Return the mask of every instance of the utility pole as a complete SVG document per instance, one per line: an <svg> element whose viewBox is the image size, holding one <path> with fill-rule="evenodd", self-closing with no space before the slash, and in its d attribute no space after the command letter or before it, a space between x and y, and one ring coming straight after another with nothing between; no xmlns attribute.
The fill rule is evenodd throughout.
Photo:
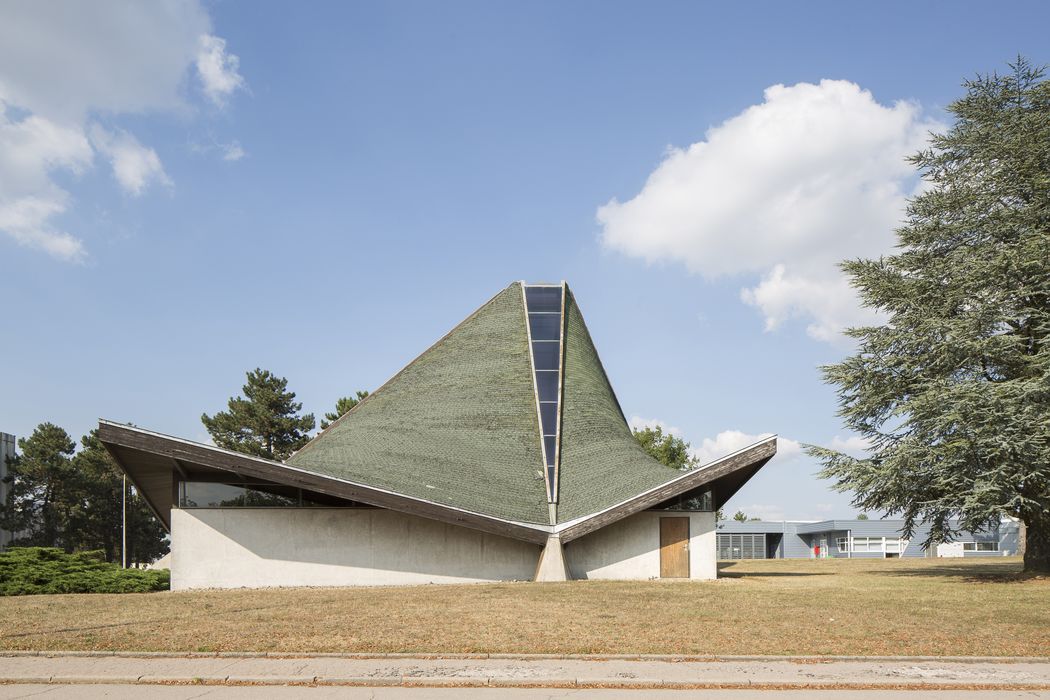
<svg viewBox="0 0 1050 700"><path fill-rule="evenodd" d="M122 475L122 524L121 528L122 534L122 568L127 569L127 543L126 520L126 498L127 494L126 475Z"/></svg>

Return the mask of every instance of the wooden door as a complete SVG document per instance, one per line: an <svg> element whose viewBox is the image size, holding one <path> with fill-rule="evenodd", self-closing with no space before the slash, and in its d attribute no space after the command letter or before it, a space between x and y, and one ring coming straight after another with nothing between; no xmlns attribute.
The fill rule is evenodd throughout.
<svg viewBox="0 0 1050 700"><path fill-rule="evenodd" d="M689 517L661 517L660 522L660 578L689 578L689 553L688 549L689 535Z"/></svg>

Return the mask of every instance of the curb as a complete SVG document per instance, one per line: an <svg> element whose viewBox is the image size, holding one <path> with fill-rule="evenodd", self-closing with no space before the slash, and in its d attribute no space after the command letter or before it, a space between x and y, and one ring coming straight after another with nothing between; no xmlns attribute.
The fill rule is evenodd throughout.
<svg viewBox="0 0 1050 700"><path fill-rule="evenodd" d="M395 677L391 678L351 677L344 678L262 677L192 678L71 676L27 677L21 678L0 678L0 685L44 684L49 685L99 685L245 687L272 686L449 688L536 688L658 690L876 690L927 691L1050 691L1050 683L988 683L972 682L940 683L925 681L910 683L853 683L836 681L822 682L779 682L775 681L739 682L635 681L619 679L599 680L556 679L540 680L518 679L467 679Z"/></svg>
<svg viewBox="0 0 1050 700"><path fill-rule="evenodd" d="M583 661L645 661L679 663L753 662L768 662L781 661L803 663L857 662L986 663L1050 663L1050 656L935 656L779 655L698 655L676 654L571 654L447 653L291 652L175 652L153 651L80 651L2 650L0 657L89 658L168 658L176 659L193 658L264 658L285 659L324 658L370 660L483 660L556 661L560 660Z"/></svg>

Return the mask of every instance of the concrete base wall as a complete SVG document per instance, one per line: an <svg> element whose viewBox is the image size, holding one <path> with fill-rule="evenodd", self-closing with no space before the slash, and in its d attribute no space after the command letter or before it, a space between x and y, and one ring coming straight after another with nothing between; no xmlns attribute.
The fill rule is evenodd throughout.
<svg viewBox="0 0 1050 700"><path fill-rule="evenodd" d="M470 529L382 509L314 508L231 508L223 509L172 509L171 586L173 590L200 588L398 585L434 583L461 583L512 580L533 580L542 547ZM716 579L714 513L647 511L625 519L562 546L570 579L646 580L660 577L659 522L660 517L688 517L690 521L689 561L691 579Z"/></svg>
<svg viewBox="0 0 1050 700"><path fill-rule="evenodd" d="M690 518L689 545L690 579L713 579L717 577L715 523L715 514L711 512L646 511L619 521L564 545L564 552L571 579L588 579L645 580L660 577L660 533L659 518L664 517L686 517Z"/></svg>
<svg viewBox="0 0 1050 700"><path fill-rule="evenodd" d="M171 589L176 590L194 588L390 585L518 580L532 580L541 548L535 545L383 509L314 508L229 508L225 509L172 509Z"/></svg>

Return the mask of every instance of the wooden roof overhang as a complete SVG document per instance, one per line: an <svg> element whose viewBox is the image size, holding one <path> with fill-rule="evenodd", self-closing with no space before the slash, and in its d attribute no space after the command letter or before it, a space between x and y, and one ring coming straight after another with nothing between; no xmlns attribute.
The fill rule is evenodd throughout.
<svg viewBox="0 0 1050 700"><path fill-rule="evenodd" d="M493 534L543 545L549 535L550 527L509 521L407 496L389 491L292 467L283 463L243 454L105 420L99 420L99 439L147 502L164 527L170 531L172 507L176 504L178 481L222 473L233 475L237 481L258 479L467 527Z"/></svg>
<svg viewBox="0 0 1050 700"><path fill-rule="evenodd" d="M687 471L678 477L602 511L557 526L555 530L563 543L576 539L629 516L658 505L679 496L706 487L713 491L715 511L720 508L777 453L777 436L771 436L695 470Z"/></svg>
<svg viewBox="0 0 1050 700"><path fill-rule="evenodd" d="M214 480L217 475L231 475L237 481L263 480L436 520L537 544L544 544L550 534L558 534L562 542L574 540L608 525L682 495L706 487L714 491L714 509L721 508L776 452L776 436L772 436L675 478L604 510L553 527L504 520L293 467L286 464L198 443L115 422L99 420L99 439L164 526L170 532L171 520L170 513L177 501L177 485L180 480Z"/></svg>

